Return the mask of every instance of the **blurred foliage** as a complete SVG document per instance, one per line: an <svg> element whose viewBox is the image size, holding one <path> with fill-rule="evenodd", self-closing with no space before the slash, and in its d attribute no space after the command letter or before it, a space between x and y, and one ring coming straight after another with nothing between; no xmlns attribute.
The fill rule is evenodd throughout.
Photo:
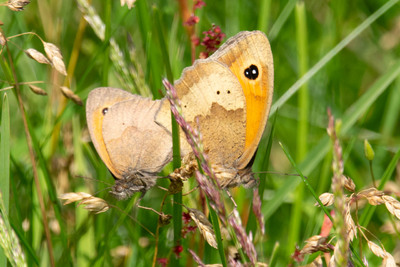
<svg viewBox="0 0 400 267"><path fill-rule="evenodd" d="M62 52L69 76L64 77L48 65L39 64L25 55L23 51L31 47L44 53L42 42L34 35L23 35L9 39L1 49L0 95L7 93L10 113L10 183L9 216L11 225L18 235L29 266L49 266L49 246L46 240L41 209L21 111L15 89L1 89L12 86L14 72L19 83L41 81L37 85L47 92L47 96L36 95L25 85L20 85L20 93L33 143L36 167L56 265L148 266L153 260L156 240L144 227L155 234L157 228L158 214L132 206L137 197L127 201L119 202L110 198L107 191L114 181L91 144L86 125L85 109L63 96L59 87L67 86L84 101L91 89L101 86L111 86L160 98L164 95L161 80L167 76L163 48L168 54L174 80L178 79L183 68L191 65L191 42L180 12L184 1L138 0L131 10L117 1L93 1L84 5L84 0L70 1L33 1L18 13L0 5L1 32L6 38L32 31L45 41L56 44ZM353 179L358 190L372 186L371 169L378 183L400 145L400 84L398 63L400 58L400 7L397 1L376 0L360 1L335 0L277 1L206 1L206 6L195 11L200 21L194 28L194 35L200 37L216 23L229 38L241 30L263 30L269 37L274 57L275 75L274 102L278 100L310 69L361 24L367 22L382 6L392 3L391 7L356 35L350 43L338 51L306 81L307 105L301 104L297 92L274 109L274 132L271 151L265 150L271 124L267 128L254 165L256 171L272 171L280 173L293 173L293 169L277 142L282 142L291 154L296 155L301 142L307 142L305 153L297 163L318 195L330 191L332 153L323 142L328 140L326 129L328 121L327 108L348 127L339 133L344 155L344 173ZM299 198L295 189L300 182L298 177L276 174L260 175L265 181L262 210L266 218L266 233L262 237L258 229L251 227L260 262L270 262L274 250L274 266L297 265L291 257L296 245L303 246L306 239L320 232L323 216L321 209L314 206L315 200L307 190ZM369 222L368 228L382 243L386 250L400 262L399 232L393 231L393 219L383 207L378 207ZM66 192L87 192L107 200L116 207L102 214L94 215L79 207L64 206L54 197ZM183 266L195 266L187 248L193 249L206 263L219 263L218 252L207 245L198 233L190 233L182 241L183 250L179 263ZM158 258L174 258L172 223L159 229ZM249 215L252 191L240 187L231 191L245 226ZM165 192L155 187L147 193L140 205L160 210ZM398 166L383 190L400 197ZM204 203L197 192L183 198L184 205L201 208ZM308 110L305 135L298 137L300 108ZM365 138L376 152L371 167L364 153ZM363 253L371 266L380 265L381 259L364 249ZM296 12L303 3L305 27L300 27ZM162 212L172 214L172 198L168 195ZM184 193L196 186L196 181L185 182ZM305 54L299 55L299 42L306 42ZM96 30L96 21L93 11L104 24ZM306 57L308 69L301 69L300 61ZM168 187L169 181L161 178L158 185ZM268 166L260 159L270 152ZM300 204L301 212L293 212L295 203ZM173 166L167 166L163 174L171 172ZM160 35L165 38L166 47L162 46ZM196 56L203 50L197 47ZM98 31L103 32L103 37L99 38ZM278 242L281 246L273 250ZM303 264L312 259L306 258Z"/></svg>

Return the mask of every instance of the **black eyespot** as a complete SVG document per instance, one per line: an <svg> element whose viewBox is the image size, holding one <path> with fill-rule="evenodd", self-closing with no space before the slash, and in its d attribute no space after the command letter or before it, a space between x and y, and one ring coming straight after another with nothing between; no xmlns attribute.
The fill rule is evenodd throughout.
<svg viewBox="0 0 400 267"><path fill-rule="evenodd" d="M104 108L102 111L102 114L105 115L106 115L107 111L108 113L108 108Z"/></svg>
<svg viewBox="0 0 400 267"><path fill-rule="evenodd" d="M230 94L231 93L229 89L227 92L227 94Z"/></svg>
<svg viewBox="0 0 400 267"><path fill-rule="evenodd" d="M257 79L258 75L259 77L259 72L257 66L253 65L250 65L246 70L245 68L244 74L248 79L253 80Z"/></svg>
<svg viewBox="0 0 400 267"><path fill-rule="evenodd" d="M219 89L217 92L217 95L221 94L220 93Z"/></svg>

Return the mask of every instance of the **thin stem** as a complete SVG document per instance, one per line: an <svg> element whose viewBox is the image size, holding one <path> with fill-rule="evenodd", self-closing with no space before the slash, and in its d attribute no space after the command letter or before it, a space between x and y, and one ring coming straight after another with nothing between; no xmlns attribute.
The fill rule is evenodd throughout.
<svg viewBox="0 0 400 267"><path fill-rule="evenodd" d="M13 38L25 35L33 35L39 38L42 43L44 43L44 41L39 35L34 32L25 32L23 33L22 33L8 37L7 36L7 40L9 40Z"/></svg>
<svg viewBox="0 0 400 267"><path fill-rule="evenodd" d="M195 36L195 25L187 26L189 25L184 25L184 27L185 29L191 45L191 56L192 64L195 60L196 56L195 46L192 40ZM188 1L186 0L178 0L178 3L182 19L183 22L186 22L190 17L192 12L188 7Z"/></svg>
<svg viewBox="0 0 400 267"><path fill-rule="evenodd" d="M33 148L32 142L32 138L30 134L27 120L22 98L21 96L19 83L17 81L17 77L15 68L8 45L6 45L7 52L10 63L15 84L14 84L16 91L17 98L20 111L23 119L24 129L26 136L30 159L32 166L35 184L35 189L36 187L40 207L42 215L44 230L45 230L46 240L48 247L49 257L51 266L55 266L51 236L48 224L45 206L39 180L38 173L36 165L35 154Z"/></svg>
<svg viewBox="0 0 400 267"><path fill-rule="evenodd" d="M372 165L372 161L369 161L369 166L372 180L373 184L373 185L376 189L377 187L375 179Z"/></svg>
<svg viewBox="0 0 400 267"><path fill-rule="evenodd" d="M161 226L161 222L159 219L158 221L155 236L155 246L153 260L152 267L155 267L156 265L158 252L159 236L159 230ZM165 201L166 197L170 194L166 193L163 198L160 209L162 211Z"/></svg>
<svg viewBox="0 0 400 267"><path fill-rule="evenodd" d="M363 232L362 231L359 224L358 211L358 198L356 198L355 203L356 207L355 212L355 223L357 226L357 230L358 228L359 232ZM363 258L362 253L363 253L362 248L362 239L359 239L359 249L360 257ZM364 233L360 233L362 234Z"/></svg>

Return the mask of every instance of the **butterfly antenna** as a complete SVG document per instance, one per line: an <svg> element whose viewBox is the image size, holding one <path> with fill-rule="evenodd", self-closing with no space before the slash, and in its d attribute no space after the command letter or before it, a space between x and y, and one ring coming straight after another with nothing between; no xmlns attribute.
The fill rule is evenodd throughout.
<svg viewBox="0 0 400 267"><path fill-rule="evenodd" d="M259 172L254 172L257 174L265 173L268 174L274 174L278 175L291 176L296 176L300 177L302 176L296 173L283 173L271 171L261 171ZM308 179L308 177L303 175L304 178Z"/></svg>
<svg viewBox="0 0 400 267"><path fill-rule="evenodd" d="M226 192L228 196L232 202L234 206L234 208L237 208L238 207L234 199L233 198L233 197L229 191L227 189Z"/></svg>
<svg viewBox="0 0 400 267"><path fill-rule="evenodd" d="M149 229L139 222L139 221L129 214L125 212L125 211L118 207L114 205L109 205L111 206L119 211L131 219L146 231L152 236L155 237L154 233L149 230Z"/></svg>
<svg viewBox="0 0 400 267"><path fill-rule="evenodd" d="M74 176L72 177L76 179L77 178L85 179L86 180L99 182L109 186L112 186L112 184L98 179L90 177L77 175L78 176Z"/></svg>
<svg viewBox="0 0 400 267"><path fill-rule="evenodd" d="M108 186L110 187L107 187L97 191L96 193L95 191L95 195L99 194L100 193L106 191L104 190L108 190L112 189L112 186Z"/></svg>

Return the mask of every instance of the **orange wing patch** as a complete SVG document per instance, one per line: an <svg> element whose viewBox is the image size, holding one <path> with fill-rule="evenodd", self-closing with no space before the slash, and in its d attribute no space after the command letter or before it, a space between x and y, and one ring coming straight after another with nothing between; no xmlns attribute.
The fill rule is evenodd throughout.
<svg viewBox="0 0 400 267"><path fill-rule="evenodd" d="M117 179L122 179L122 174L116 169L114 167L113 163L112 163L110 158L104 141L103 134L103 122L104 118L103 111L104 107L100 107L94 112L93 117L94 130L93 133L95 137L95 140L97 140L98 147L97 148L99 154L101 158L108 168L114 175Z"/></svg>

